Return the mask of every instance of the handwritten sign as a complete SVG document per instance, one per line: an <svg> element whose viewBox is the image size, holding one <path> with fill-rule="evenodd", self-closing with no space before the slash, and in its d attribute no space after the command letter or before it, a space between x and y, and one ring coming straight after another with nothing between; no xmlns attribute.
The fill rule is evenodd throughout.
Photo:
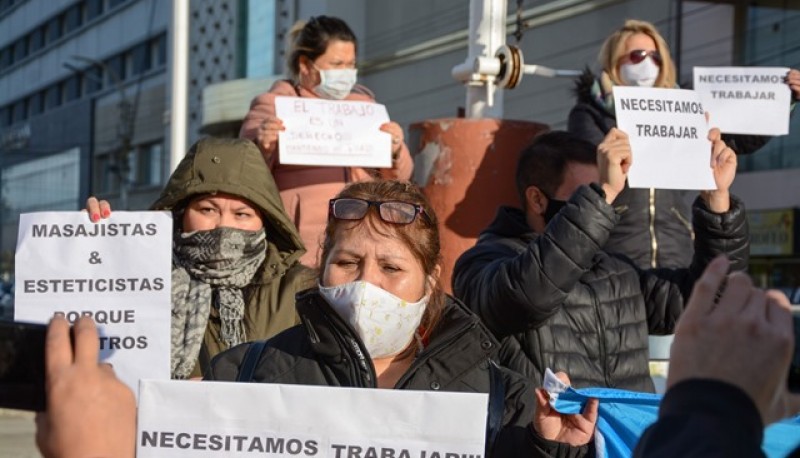
<svg viewBox="0 0 800 458"><path fill-rule="evenodd" d="M333 101L321 99L290 97L275 97L276 115L283 121L286 130L279 133L279 155L281 164L328 166L346 166L391 168L391 135L379 130L380 126L390 120L385 106L376 103L353 101Z"/></svg>
<svg viewBox="0 0 800 458"><path fill-rule="evenodd" d="M217 382L158 381L142 380L138 415L137 454L138 458L207 457L288 457L303 456L325 458L375 457L416 458L483 457L488 396L484 394L367 389L294 385Z"/></svg>
<svg viewBox="0 0 800 458"><path fill-rule="evenodd" d="M136 392L140 378L170 378L171 256L172 216L167 212L133 212L115 211L111 218L92 224L85 212L49 212L22 214L20 219L15 271L15 320L47 323L57 313L72 322L85 315L91 316L99 326L101 359L113 364L116 374Z"/></svg>
<svg viewBox="0 0 800 458"><path fill-rule="evenodd" d="M764 135L785 135L789 133L791 91L784 79L790 69L782 67L694 67L694 88L700 95L704 106L709 113L710 123L725 133Z"/></svg>
<svg viewBox="0 0 800 458"><path fill-rule="evenodd" d="M708 129L702 104L697 93L689 90L616 86L614 90L614 100L618 127L629 136L633 159L628 178L629 187L636 188L698 189L703 190L716 188L710 163L711 145L707 138Z"/></svg>

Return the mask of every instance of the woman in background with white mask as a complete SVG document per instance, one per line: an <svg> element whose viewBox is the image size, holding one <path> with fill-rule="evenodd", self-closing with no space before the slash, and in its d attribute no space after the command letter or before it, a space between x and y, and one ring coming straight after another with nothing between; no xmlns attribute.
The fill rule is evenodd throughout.
<svg viewBox="0 0 800 458"><path fill-rule="evenodd" d="M305 22L297 22L289 33L290 46L286 66L290 79L277 81L268 92L257 96L252 102L240 131L240 137L254 141L261 151L277 183L285 209L299 231L307 251L300 262L313 267L317 266L321 235L325 227L327 199L341 190L344 185L350 182L368 181L376 178L408 180L412 171L412 161L404 140L403 130L396 122L387 122L379 129L391 135L392 168L331 167L286 165L281 163L278 135L284 128L282 121L276 115L275 96L287 96L341 100L375 102L374 94L366 87L356 84L357 39L344 20L328 16L316 16Z"/></svg>
<svg viewBox="0 0 800 458"><path fill-rule="evenodd" d="M204 378L213 380L374 388L490 393L488 418L503 419L487 424L487 456L500 457L580 456L588 452L597 414L597 401L589 402L583 414L560 416L550 413L546 402L523 377L491 362L500 346L478 317L443 291L439 285L440 251L437 218L419 188L404 181L375 181L351 184L329 203L329 216L323 247L319 286L297 295L296 308L302 323L265 342L242 345L216 356Z"/></svg>
<svg viewBox="0 0 800 458"><path fill-rule="evenodd" d="M665 88L677 88L676 72L667 43L651 23L639 20L627 20L622 27L611 34L604 42L598 58L602 71L598 78L588 68L576 82L577 102L568 115L568 131L596 145L600 143L611 128L616 127L616 118L612 90L616 86L631 86ZM613 203L620 218L604 248L607 252L624 254L642 268L685 268L691 263L693 246L689 201L686 191L663 189L632 189L626 187ZM746 135L723 135L723 141L739 155L753 153L764 145L770 137ZM800 73L794 70L787 75L787 82L796 97L800 97Z"/></svg>

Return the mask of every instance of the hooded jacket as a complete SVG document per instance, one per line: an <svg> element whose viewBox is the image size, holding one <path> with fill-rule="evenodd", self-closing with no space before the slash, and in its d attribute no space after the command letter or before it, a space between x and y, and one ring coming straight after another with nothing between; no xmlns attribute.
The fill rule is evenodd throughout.
<svg viewBox="0 0 800 458"><path fill-rule="evenodd" d="M574 387L605 387L654 392L648 365L648 335L672 333L695 281L713 258L724 253L732 260L732 269L743 270L747 267L749 242L745 214L741 201L732 197L730 210L722 215L710 212L699 197L694 203L695 254L689 268L640 270L625 257L608 254L603 248L619 218L595 185L580 187L540 234L532 231L522 210L501 206L494 221L480 235L476 244L459 258L454 267L454 293L479 315L498 339L504 339L500 357L501 363L528 376L535 383L539 383L546 368L567 373Z"/></svg>
<svg viewBox="0 0 800 458"><path fill-rule="evenodd" d="M641 268L651 268L658 267L675 268L688 266L692 258L692 232L688 192L684 190L631 188L626 187L613 202L615 208L621 219L611 234L605 247L606 252L626 255ZM604 75L599 79L587 69L576 81L575 90L577 102L570 112L568 120L568 131L596 145L600 144L611 128L616 127L616 119L613 109L613 96L610 91L611 83ZM738 154L751 154L763 146L771 137L747 135L723 135L723 140Z"/></svg>
<svg viewBox="0 0 800 458"><path fill-rule="evenodd" d="M267 253L260 269L244 292L245 302L244 324L247 340L257 340L269 337L298 323L294 305L294 293L313 285L313 274L297 262L305 251L299 235L283 209L276 185L257 147L248 140L206 138L196 143L182 160L171 176L157 201L151 206L151 210L171 210L175 216L176 235L180 232L181 214L191 198L205 194L225 193L247 199L260 211L266 231ZM192 375L199 376L211 357L226 349L220 335L221 321L217 309L212 307L199 360Z"/></svg>
<svg viewBox="0 0 800 458"><path fill-rule="evenodd" d="M497 350L498 343L475 315L453 298L448 297L443 315L426 346L417 356L409 369L396 384L395 389L489 393L498 392L491 388L490 370L498 370L502 381L504 402L493 404L502 407L502 424L489 456L498 458L515 456L538 457L562 456L575 457L587 455L590 446L572 447L566 444L548 441L535 434L531 425L535 408L535 396L532 385L517 374L502 368L489 369L490 361ZM315 288L298 295L297 308L303 324L290 329L269 340L262 351L252 376L252 382L376 388L377 378L366 348L353 329L329 306ZM249 344L242 344L217 356L204 376L205 380L236 381Z"/></svg>
<svg viewBox="0 0 800 458"><path fill-rule="evenodd" d="M371 169L359 167L336 167L291 165L281 164L279 147L272 151L262 150L263 156L275 178L283 204L290 219L297 227L308 252L302 257L301 262L309 266L316 266L320 242L327 220L327 204L347 183L373 180L377 178L406 180L410 178L413 166L412 159L404 142L400 153L392 168ZM269 91L258 96L251 103L250 109L243 122L239 137L256 141L262 121L276 116L275 97L280 96L311 98L320 98L315 93L299 85L293 85L290 81L280 80L273 84ZM356 85L353 90L344 100L367 102L375 102L374 94L364 86Z"/></svg>

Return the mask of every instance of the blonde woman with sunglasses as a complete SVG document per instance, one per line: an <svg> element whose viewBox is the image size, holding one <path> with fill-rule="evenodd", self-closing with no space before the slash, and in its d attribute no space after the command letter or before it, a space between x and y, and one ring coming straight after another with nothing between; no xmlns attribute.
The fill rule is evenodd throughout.
<svg viewBox="0 0 800 458"><path fill-rule="evenodd" d="M652 23L639 20L627 20L622 27L612 33L603 43L598 59L603 71L596 77L588 68L576 82L577 102L569 114L567 131L598 146L612 128L617 127L613 99L613 87L618 86L633 86L663 88L677 88L676 73L668 45ZM626 187L613 203L620 218L605 247L606 251L625 255L641 268L679 268L688 266L692 258L692 233L689 201L686 191L662 189L631 189ZM722 140L739 155L753 153L763 146L771 137L738 135L723 135ZM787 74L786 80L796 99L800 99L800 72L793 70Z"/></svg>

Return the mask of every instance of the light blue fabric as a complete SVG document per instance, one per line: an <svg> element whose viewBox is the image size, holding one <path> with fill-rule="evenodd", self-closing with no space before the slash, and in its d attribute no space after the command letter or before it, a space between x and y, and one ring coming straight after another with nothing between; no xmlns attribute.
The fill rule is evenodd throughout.
<svg viewBox="0 0 800 458"><path fill-rule="evenodd" d="M658 409L662 396L654 394L604 388L592 388L574 389L568 386L563 392L551 391L551 403L557 411L568 414L579 413L589 398L599 398L599 416L596 430L600 433L595 442L598 457L617 458L627 458L631 456L639 438L647 427L657 419ZM774 424L765 429L764 443L762 448L768 457L783 458L800 444L800 415Z"/></svg>

